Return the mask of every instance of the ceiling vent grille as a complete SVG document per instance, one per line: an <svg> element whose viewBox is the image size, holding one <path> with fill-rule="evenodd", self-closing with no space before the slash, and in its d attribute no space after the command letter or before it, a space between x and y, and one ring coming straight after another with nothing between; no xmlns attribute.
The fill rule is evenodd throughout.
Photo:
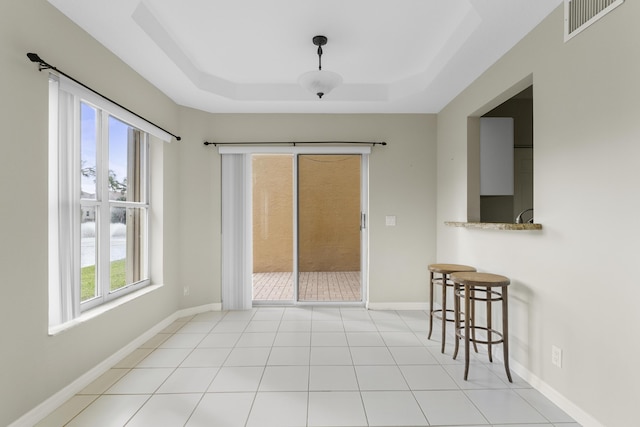
<svg viewBox="0 0 640 427"><path fill-rule="evenodd" d="M565 42L567 41L594 23L599 19L623 3L625 0L564 0L565 10Z"/></svg>

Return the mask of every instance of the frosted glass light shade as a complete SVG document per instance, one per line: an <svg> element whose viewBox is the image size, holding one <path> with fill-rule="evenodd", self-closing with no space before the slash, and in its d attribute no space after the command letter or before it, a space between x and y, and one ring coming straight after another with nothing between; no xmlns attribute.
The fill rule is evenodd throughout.
<svg viewBox="0 0 640 427"><path fill-rule="evenodd" d="M315 70L303 74L299 77L298 81L301 86L320 97L331 92L335 88L341 84L343 80L339 74L330 71L322 70Z"/></svg>

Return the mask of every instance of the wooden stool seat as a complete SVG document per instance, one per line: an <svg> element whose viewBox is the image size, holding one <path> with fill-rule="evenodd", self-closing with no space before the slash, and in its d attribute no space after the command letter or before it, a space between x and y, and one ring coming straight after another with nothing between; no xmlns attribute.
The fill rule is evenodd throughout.
<svg viewBox="0 0 640 427"><path fill-rule="evenodd" d="M508 341L508 287L510 283L510 279L504 276L489 273L469 272L456 272L451 274L450 278L454 285L454 310L456 314L455 329L456 335L454 355L453 359L457 356L460 338L465 340L465 370L464 379L467 380L469 368L469 342L475 343L487 344L489 359L492 363L492 345L502 343L505 369L509 381L512 382L509 366ZM475 318L471 323L469 315L474 309L475 301L486 301L486 326L478 326L475 322ZM492 327L492 312L491 307L493 302L501 302L502 308L502 330L498 331ZM464 299L464 326L460 325L460 298ZM476 338L475 331L478 329L485 331L487 335L486 340Z"/></svg>
<svg viewBox="0 0 640 427"><path fill-rule="evenodd" d="M446 322L455 322L455 312L451 309L447 309L447 288L453 288L453 282L451 282L449 276L455 272L476 272L475 268L471 266L458 264L446 264L430 264L428 268L430 272L430 310L428 339L431 339L432 330L434 317L442 320L442 337L441 352L444 353L446 338ZM442 285L442 309L434 309L434 285ZM441 277L435 277L434 274L439 274ZM453 317L448 316L447 313L451 313Z"/></svg>

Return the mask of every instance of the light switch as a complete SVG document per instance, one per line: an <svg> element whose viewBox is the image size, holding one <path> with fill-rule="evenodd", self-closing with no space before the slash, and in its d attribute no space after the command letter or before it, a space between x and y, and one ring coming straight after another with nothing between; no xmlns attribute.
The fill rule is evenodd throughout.
<svg viewBox="0 0 640 427"><path fill-rule="evenodd" d="M387 226L396 226L396 216L394 215L389 215L385 217L386 225Z"/></svg>

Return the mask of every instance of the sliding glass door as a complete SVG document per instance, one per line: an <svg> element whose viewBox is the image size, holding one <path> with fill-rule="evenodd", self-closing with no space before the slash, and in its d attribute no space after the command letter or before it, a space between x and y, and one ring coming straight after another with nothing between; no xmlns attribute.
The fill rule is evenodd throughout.
<svg viewBox="0 0 640 427"><path fill-rule="evenodd" d="M294 273L294 156L290 154L255 154L251 156L252 174L252 211L253 293L253 301L295 301Z"/></svg>
<svg viewBox="0 0 640 427"><path fill-rule="evenodd" d="M363 196L363 154L252 153L250 157L251 177L250 181L251 203L252 298L254 303L339 302L363 302L362 257L365 200Z"/></svg>
<svg viewBox="0 0 640 427"><path fill-rule="evenodd" d="M368 156L371 147L355 146L317 147L228 147L219 147L222 159L222 303L224 310L245 309L257 304L340 303L362 303L366 301L367 257Z"/></svg>
<svg viewBox="0 0 640 427"><path fill-rule="evenodd" d="M361 270L361 156L352 154L321 155L305 154L298 156L298 179L297 184L298 204L297 208L298 236L298 300L308 302L331 302L362 301L360 276Z"/></svg>

